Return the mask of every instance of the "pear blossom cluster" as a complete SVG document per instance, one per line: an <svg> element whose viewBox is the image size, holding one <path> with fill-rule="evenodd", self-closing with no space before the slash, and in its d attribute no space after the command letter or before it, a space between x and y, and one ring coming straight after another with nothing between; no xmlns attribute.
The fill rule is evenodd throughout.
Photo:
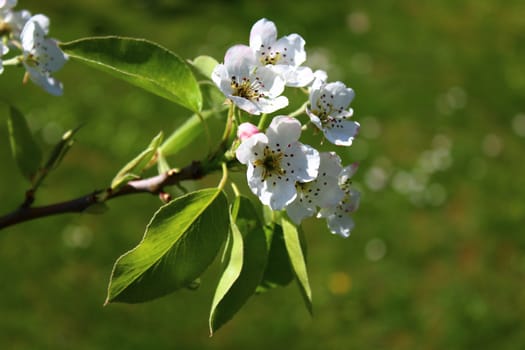
<svg viewBox="0 0 525 350"><path fill-rule="evenodd" d="M17 4L17 0L0 0L0 74L4 71L4 66L15 65L24 67L26 71L24 78L24 82L28 79L49 93L58 96L63 94L63 84L51 75L63 67L67 59L67 55L59 48L56 40L48 37L50 22L49 18L42 14L31 15L29 11L25 10L15 11L14 8ZM13 52L18 52L13 56L6 59L7 55Z"/></svg>
<svg viewBox="0 0 525 350"><path fill-rule="evenodd" d="M274 210L285 210L289 218L298 225L307 217L325 218L330 232L348 238L354 226L352 215L359 207L360 193L351 185L351 178L358 168L357 163L344 167L337 152L320 152L315 148L300 141L302 131L310 127L325 140L336 146L350 147L359 130L359 123L351 119L354 110L349 107L355 95L353 90L340 81L328 82L326 71L315 71L304 65L306 61L305 41L299 34L292 34L278 38L277 29L273 22L263 18L256 22L251 29L248 45L235 45L228 49L222 63L217 65L212 74L212 79L228 100L237 108L247 113L249 118L273 113L288 107L288 98L283 95L286 89L301 88L307 95L304 110L293 113L294 117L282 113L275 115L266 129L261 130L253 124L247 122L239 124L237 133L239 144L235 152L238 161L247 166L247 182L249 187L262 203Z"/></svg>

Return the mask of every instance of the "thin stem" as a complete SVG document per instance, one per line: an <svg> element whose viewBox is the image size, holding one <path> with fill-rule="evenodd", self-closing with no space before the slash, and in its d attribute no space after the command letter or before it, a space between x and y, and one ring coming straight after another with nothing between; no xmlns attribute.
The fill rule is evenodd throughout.
<svg viewBox="0 0 525 350"><path fill-rule="evenodd" d="M221 163L222 171L222 177L218 187L221 191L224 187L227 181L228 177L228 171L227 164L224 162Z"/></svg>
<svg viewBox="0 0 525 350"><path fill-rule="evenodd" d="M221 145L225 145L228 141L232 128L234 118L235 110L235 105L232 103L228 112L227 120L226 124L221 141Z"/></svg>
<svg viewBox="0 0 525 350"><path fill-rule="evenodd" d="M295 111L289 114L289 117L296 117L304 113L305 113L307 106L309 102L310 101L307 101L302 105Z"/></svg>
<svg viewBox="0 0 525 350"><path fill-rule="evenodd" d="M262 114L258 124L257 127L260 130L265 130L269 124L269 115L264 113L265 114Z"/></svg>
<svg viewBox="0 0 525 350"><path fill-rule="evenodd" d="M23 56L18 56L5 60L2 61L3 66L15 66L20 64L23 60Z"/></svg>
<svg viewBox="0 0 525 350"><path fill-rule="evenodd" d="M232 182L231 185L233 191L236 197L239 197L241 195L239 190L235 183Z"/></svg>

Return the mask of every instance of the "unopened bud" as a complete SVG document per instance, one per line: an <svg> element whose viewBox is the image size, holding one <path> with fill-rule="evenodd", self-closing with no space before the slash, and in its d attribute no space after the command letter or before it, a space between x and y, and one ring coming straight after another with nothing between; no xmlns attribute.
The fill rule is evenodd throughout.
<svg viewBox="0 0 525 350"><path fill-rule="evenodd" d="M252 136L260 132L258 128L254 125L250 123L246 122L241 124L240 124L238 128L237 133L238 138L242 141L246 140Z"/></svg>
<svg viewBox="0 0 525 350"><path fill-rule="evenodd" d="M166 203L170 202L172 198L170 194L165 192L160 192L159 195L160 200L165 203Z"/></svg>

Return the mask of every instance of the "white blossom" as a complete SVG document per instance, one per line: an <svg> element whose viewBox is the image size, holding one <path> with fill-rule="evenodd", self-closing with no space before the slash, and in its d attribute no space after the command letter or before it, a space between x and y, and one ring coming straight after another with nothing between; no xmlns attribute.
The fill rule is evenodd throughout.
<svg viewBox="0 0 525 350"><path fill-rule="evenodd" d="M269 68L258 66L252 51L248 46L242 45L237 45L230 48L226 53L224 60L224 64L218 64L212 73L212 79L222 92L240 108L251 114L271 113L288 106L288 100L285 96L280 96L284 89L284 80Z"/></svg>
<svg viewBox="0 0 525 350"><path fill-rule="evenodd" d="M34 15L25 25L21 34L21 39L23 51L23 62L30 79L36 84L40 86L53 95L61 95L63 92L63 84L51 76L51 73L55 72L61 68L67 60L67 56L62 52L58 46L56 41L47 37L49 30L49 19L43 15Z"/></svg>
<svg viewBox="0 0 525 350"><path fill-rule="evenodd" d="M255 53L257 59L261 64L271 66L272 69L284 77L287 86L300 87L306 86L313 80L314 76L310 68L299 66L306 61L305 43L304 39L298 34L290 34L277 40L277 28L273 22L263 18L256 22L252 27L250 34L250 46Z"/></svg>
<svg viewBox="0 0 525 350"><path fill-rule="evenodd" d="M274 210L281 210L295 199L298 194L294 183L312 181L317 177L320 161L319 152L313 148L298 141L301 133L301 124L296 119L285 116L277 116L272 121L265 133L257 133L240 144L236 152L236 156L241 163L247 165L247 176L248 184L253 193L258 196L262 203Z"/></svg>
<svg viewBox="0 0 525 350"><path fill-rule="evenodd" d="M31 13L28 10L14 11L9 10L0 15L2 16L1 23L2 30L5 34L9 34L8 40L8 44L12 44L12 41L20 41L21 32L24 26L28 21L31 17Z"/></svg>
<svg viewBox="0 0 525 350"><path fill-rule="evenodd" d="M360 200L360 192L351 187L351 178L356 171L358 166L357 163L351 165L344 168L340 173L338 182L341 189L344 193L343 197L337 205L320 209L317 218L325 218L327 222L328 227L333 234L337 234L343 237L348 237L354 227L354 221L350 215L358 209Z"/></svg>
<svg viewBox="0 0 525 350"><path fill-rule="evenodd" d="M296 199L286 208L288 216L298 225L306 217L311 216L317 212L317 207L328 207L335 206L342 198L344 193L340 188L338 184L338 177L342 169L340 157L334 152L324 152L320 154L320 164L317 178L313 181L304 183L300 182L296 183L297 195Z"/></svg>
<svg viewBox="0 0 525 350"><path fill-rule="evenodd" d="M327 140L336 145L347 146L351 145L359 129L359 123L348 119L353 115L353 110L348 107L354 96L354 92L351 88L347 88L344 83L340 82L327 83L322 79L316 79L310 89L310 104L306 111L312 123L323 132Z"/></svg>
<svg viewBox="0 0 525 350"><path fill-rule="evenodd" d="M0 0L0 11L2 11L11 9L17 5L17 0Z"/></svg>

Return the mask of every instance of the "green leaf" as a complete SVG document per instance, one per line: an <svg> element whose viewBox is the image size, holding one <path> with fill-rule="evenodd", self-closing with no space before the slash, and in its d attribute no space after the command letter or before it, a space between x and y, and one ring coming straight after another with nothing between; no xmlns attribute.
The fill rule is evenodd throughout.
<svg viewBox="0 0 525 350"><path fill-rule="evenodd" d="M109 284L106 304L110 302L120 302L135 303L148 301L163 296L181 288L188 287L201 275L214 259L227 236L229 221L227 199L222 190L214 188L196 191L176 199L160 208L155 214L148 225L142 241L133 249L121 256L115 263Z"/></svg>
<svg viewBox="0 0 525 350"><path fill-rule="evenodd" d="M63 51L73 59L91 66L108 73L114 76L181 105L195 112L201 111L202 105L202 96L196 80L186 62L166 48L147 40L110 36L108 37L99 37L85 38L70 42L59 44Z"/></svg>
<svg viewBox="0 0 525 350"><path fill-rule="evenodd" d="M147 167L154 158L159 147L163 139L163 135L162 131L154 137L146 149L125 165L117 174L112 181L111 188L114 189L132 180L139 178L140 173Z"/></svg>
<svg viewBox="0 0 525 350"><path fill-rule="evenodd" d="M209 78L207 79L211 79L211 76L213 71L215 67L219 64L217 60L210 56L204 55L196 57L193 61L190 62L203 76Z"/></svg>
<svg viewBox="0 0 525 350"><path fill-rule="evenodd" d="M225 269L223 271L215 292L210 312L209 324L210 330L210 335L212 335L214 330L217 328L215 320L218 306L228 293L241 273L243 262L243 242L242 235L232 218L230 213L230 219L231 223L230 234L226 251L226 255L228 258Z"/></svg>
<svg viewBox="0 0 525 350"><path fill-rule="evenodd" d="M166 159L160 150L159 148L157 151L157 165L158 173L160 174L165 173L171 169L171 168Z"/></svg>
<svg viewBox="0 0 525 350"><path fill-rule="evenodd" d="M199 159L197 153L207 154L212 147L219 144L223 129L225 124L226 118L219 110L209 110L199 114L195 114L184 122L183 124L172 133L160 147L161 153L166 157L173 157L177 159L177 162L183 164L194 159Z"/></svg>
<svg viewBox="0 0 525 350"><path fill-rule="evenodd" d="M209 56L200 56L189 62L190 63L194 73L198 80L203 98L203 110L214 109L221 109L221 108L226 100L225 96L211 79L212 73L218 62L213 58Z"/></svg>
<svg viewBox="0 0 525 350"><path fill-rule="evenodd" d="M282 227L279 225L274 225L273 229L266 227L265 229L267 237L272 241L269 250L268 261L264 273L263 278L257 289L258 294L274 288L287 286L294 278L294 272L285 245Z"/></svg>
<svg viewBox="0 0 525 350"><path fill-rule="evenodd" d="M229 259L217 287L211 309L209 323L211 334L232 318L255 292L262 278L268 257L267 238L253 205L249 199L242 197L238 197L240 201L239 209L236 221L231 220L231 236L229 250ZM232 212L232 217L236 216Z"/></svg>
<svg viewBox="0 0 525 350"><path fill-rule="evenodd" d="M281 222L283 230L285 244L299 287L307 308L310 313L312 313L312 296L308 278L304 254L303 253L303 248L301 244L301 238L297 228L288 218L283 215Z"/></svg>
<svg viewBox="0 0 525 350"><path fill-rule="evenodd" d="M46 163L45 167L48 171L54 169L59 165L74 143L74 139L73 138L76 133L80 128L80 126L76 128L69 130L65 132L60 140L55 146L52 151Z"/></svg>
<svg viewBox="0 0 525 350"><path fill-rule="evenodd" d="M10 105L10 114L7 121L7 125L9 134L11 149L14 158L20 170L25 177L32 181L35 175L41 166L42 158L42 154L40 148L36 143L30 131L26 120L22 113Z"/></svg>

